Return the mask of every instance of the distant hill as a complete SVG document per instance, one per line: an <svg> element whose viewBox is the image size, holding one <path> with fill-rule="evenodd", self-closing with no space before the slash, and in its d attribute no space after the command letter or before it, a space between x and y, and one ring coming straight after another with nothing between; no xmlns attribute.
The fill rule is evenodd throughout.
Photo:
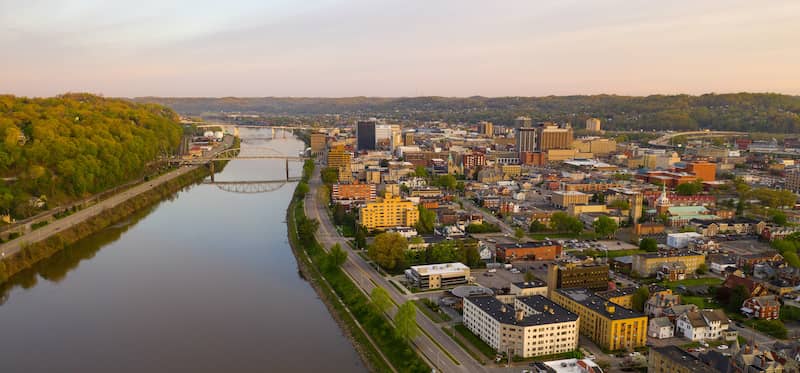
<svg viewBox="0 0 800 373"><path fill-rule="evenodd" d="M136 104L126 100L105 98L84 94L68 94L59 97L39 99L0 96L0 177L6 178L6 182L0 182L0 215L10 212L17 218L34 214L36 209L29 201L32 197L45 196L51 206L102 191L142 176L148 163L165 153L171 153L180 142L182 128L174 111L162 106L151 104Z"/></svg>
<svg viewBox="0 0 800 373"><path fill-rule="evenodd" d="M708 94L699 96L681 95L656 95L643 97L606 95L579 96L515 97L488 98L484 97L454 98L444 97L381 98L363 97L337 98L282 98L276 97L254 98L165 98L151 97L135 98L136 102L160 103L182 113L193 114L225 111L230 112L261 113L273 116L339 114L351 116L371 116L386 117L402 120L445 120L451 122L472 122L487 120L503 125L511 125L515 117L525 115L537 120L571 121L578 128L587 117L601 117L605 129L657 129L688 130L703 128L729 130L792 133L800 133L800 97L767 93L738 93L734 94Z"/></svg>

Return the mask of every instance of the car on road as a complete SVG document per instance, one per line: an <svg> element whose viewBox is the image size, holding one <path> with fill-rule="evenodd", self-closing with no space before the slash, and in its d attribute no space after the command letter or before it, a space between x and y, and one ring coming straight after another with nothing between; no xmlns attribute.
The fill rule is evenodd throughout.
<svg viewBox="0 0 800 373"><path fill-rule="evenodd" d="M718 349L723 350L727 349L730 347L727 345L723 345L725 344L717 346Z"/></svg>

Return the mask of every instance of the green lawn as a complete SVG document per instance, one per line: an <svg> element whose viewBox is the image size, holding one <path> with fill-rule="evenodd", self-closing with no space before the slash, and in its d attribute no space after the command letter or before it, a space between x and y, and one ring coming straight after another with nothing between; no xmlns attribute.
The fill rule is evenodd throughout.
<svg viewBox="0 0 800 373"><path fill-rule="evenodd" d="M452 319L445 313L441 311L437 311L432 309L424 300L420 299L413 302L417 303L416 304L418 309L422 311L429 319L435 323L439 323L449 321Z"/></svg>
<svg viewBox="0 0 800 373"><path fill-rule="evenodd" d="M710 278L687 279L683 280L670 282L663 282L662 285L666 286L673 290L681 285L688 287L693 286L705 285L714 287L715 286L720 286L723 280L716 278L711 277Z"/></svg>
<svg viewBox="0 0 800 373"><path fill-rule="evenodd" d="M646 251L638 249L629 249L625 250L608 250L608 257L611 258L615 258L619 257L639 254L646 253ZM602 255L600 256L605 256L605 251L601 251Z"/></svg>
<svg viewBox="0 0 800 373"><path fill-rule="evenodd" d="M680 296L684 304L693 304L697 305L700 309L714 309L723 307L712 297L692 296Z"/></svg>
<svg viewBox="0 0 800 373"><path fill-rule="evenodd" d="M455 335L452 329L446 326L442 326L443 332L449 336L464 350L473 358L477 361L482 365L486 365L486 361L484 356L480 355L462 341L462 339Z"/></svg>
<svg viewBox="0 0 800 373"><path fill-rule="evenodd" d="M454 329L475 347L484 354L488 358L493 360L496 355L496 351L468 329L462 324L454 325Z"/></svg>

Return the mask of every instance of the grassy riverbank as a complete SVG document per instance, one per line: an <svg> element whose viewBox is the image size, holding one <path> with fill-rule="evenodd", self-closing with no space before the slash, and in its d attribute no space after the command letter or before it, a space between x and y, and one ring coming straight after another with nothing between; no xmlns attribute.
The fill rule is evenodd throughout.
<svg viewBox="0 0 800 373"><path fill-rule="evenodd" d="M0 260L0 284L4 283L14 275L55 254L70 245L127 218L132 214L171 196L185 187L197 182L210 174L206 167L200 167L185 174L176 177L143 193L87 219L43 240L24 246L18 253ZM229 161L215 161L214 168L220 172L224 169ZM238 148L241 140L236 136L232 144L232 148ZM145 181L150 179L145 177Z"/></svg>
<svg viewBox="0 0 800 373"><path fill-rule="evenodd" d="M207 169L199 168L164 183L140 195L130 199L110 209L106 209L101 213L41 241L27 245L17 253L0 261L0 283L6 282L13 275L31 267L36 263L49 257L77 241L106 228L126 218L136 211L143 209L171 196L183 188L196 182L208 175Z"/></svg>
<svg viewBox="0 0 800 373"><path fill-rule="evenodd" d="M397 336L393 326L382 313L375 311L368 299L339 267L326 265L327 255L324 249L318 243L313 234L304 234L309 225L316 227L315 220L306 218L303 207L303 199L308 190L307 181L313 170L313 163L307 163L304 169L303 181L299 183L287 213L289 239L301 269L347 335L353 340L357 350L361 355L371 371L384 372L396 371L405 372L429 372L430 368L414 350L410 343Z"/></svg>

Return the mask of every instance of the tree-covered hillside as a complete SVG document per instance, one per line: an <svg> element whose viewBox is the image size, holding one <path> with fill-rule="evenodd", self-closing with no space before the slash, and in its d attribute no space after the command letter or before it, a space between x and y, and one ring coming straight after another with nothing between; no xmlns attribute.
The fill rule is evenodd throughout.
<svg viewBox="0 0 800 373"><path fill-rule="evenodd" d="M102 191L142 176L147 165L161 155L170 154L179 144L182 132L177 116L172 110L153 104L135 104L125 100L104 98L85 94L68 94L59 97L38 99L0 96L0 176L5 180L0 182L0 214L8 212L18 218L33 215L37 209L31 203L32 198L44 196L51 206Z"/></svg>
<svg viewBox="0 0 800 373"><path fill-rule="evenodd" d="M305 115L342 114L361 117L370 116L388 117L400 120L440 120L472 123L482 120L489 120L502 125L511 125L515 117L522 115L529 116L538 121L552 120L573 122L578 128L587 117L598 117L604 119L603 125L606 129L619 130L641 129L672 130L710 129L788 133L800 133L800 97L765 93L738 93L734 94L708 94L699 96L679 95L656 95L644 97L605 95L581 96L511 97L488 98L484 97L455 98L441 97L381 98L360 97L342 98L160 98L151 97L135 99L141 102L152 102L166 105L182 113L200 114L206 112L230 112L263 113L269 115Z"/></svg>

